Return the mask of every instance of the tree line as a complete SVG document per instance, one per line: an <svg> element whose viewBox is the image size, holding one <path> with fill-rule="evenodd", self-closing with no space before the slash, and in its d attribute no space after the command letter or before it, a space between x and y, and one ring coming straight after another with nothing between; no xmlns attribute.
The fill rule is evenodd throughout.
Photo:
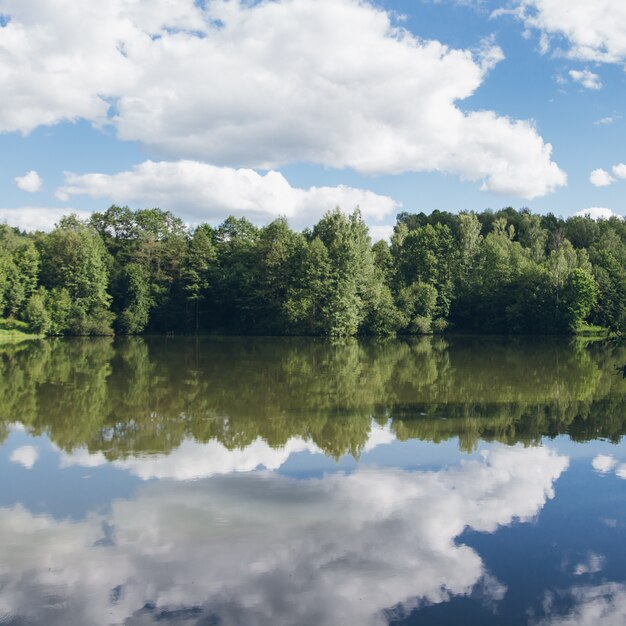
<svg viewBox="0 0 626 626"><path fill-rule="evenodd" d="M199 333L344 336L359 335L432 334L450 330L466 332L565 334L575 332L586 322L623 335L626 330L626 222L618 218L596 221L586 217L561 218L508 208L498 211L418 214L400 213L390 241L373 242L358 209L348 216L337 209L328 213L312 228L296 233L282 217L260 228L245 218L230 217L217 227L205 224L192 228L168 211L113 206L82 221L73 215L62 218L51 233L28 233L0 224L0 317L25 321L33 332L51 335L90 335L160 333Z"/></svg>

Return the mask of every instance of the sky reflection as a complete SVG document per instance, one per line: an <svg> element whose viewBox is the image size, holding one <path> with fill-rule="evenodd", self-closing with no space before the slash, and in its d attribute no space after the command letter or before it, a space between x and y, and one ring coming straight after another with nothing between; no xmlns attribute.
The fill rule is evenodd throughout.
<svg viewBox="0 0 626 626"><path fill-rule="evenodd" d="M65 624L147 623L177 614L186 623L250 624L384 624L389 620L385 610L405 604L405 611L421 603L441 603L456 595L469 594L477 584L493 601L503 598L507 587L490 575L477 551L456 541L465 528L491 533L515 520L531 522L554 493L554 483L568 466L568 458L546 447L527 448L494 446L478 457L438 471L363 468L299 481L268 472L237 474L185 483L167 481L144 483L132 499L113 501L109 513L92 513L79 523L33 515L22 504L0 510L0 613L8 624L24 618L28 623Z"/></svg>

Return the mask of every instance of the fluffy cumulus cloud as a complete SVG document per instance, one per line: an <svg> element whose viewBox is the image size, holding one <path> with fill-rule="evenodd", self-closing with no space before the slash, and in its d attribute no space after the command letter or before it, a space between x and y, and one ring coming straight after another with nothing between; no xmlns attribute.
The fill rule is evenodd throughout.
<svg viewBox="0 0 626 626"><path fill-rule="evenodd" d="M31 469L35 464L39 457L39 452L34 446L26 445L17 448L13 450L10 456L10 461L21 465L27 469Z"/></svg>
<svg viewBox="0 0 626 626"><path fill-rule="evenodd" d="M568 460L546 449L494 446L480 459L439 471L413 472L391 469L363 469L351 474L336 474L298 481L271 474L240 474L181 484L167 481L145 484L131 501L114 500L108 514L93 514L76 523L30 513L21 506L0 510L0 584L0 613L28 623L65 624L146 624L176 618L190 624L208 623L269 625L278 624L329 626L339 624L382 625L389 622L384 610L395 606L409 610L421 602L440 603L457 594L471 594L478 584L482 596L497 602L507 589L489 574L477 552L456 540L466 527L488 533L515 520L530 521L553 494L554 482L566 468Z"/></svg>
<svg viewBox="0 0 626 626"><path fill-rule="evenodd" d="M592 465L595 470L601 473L607 473L611 471L617 463L615 459L609 455L598 454L592 461Z"/></svg>
<svg viewBox="0 0 626 626"><path fill-rule="evenodd" d="M304 452L319 454L323 453L313 442L299 438L292 438L282 447L273 447L260 438L243 448L229 449L215 439L203 444L192 440L186 440L176 449L166 454L158 454L147 456L131 456L111 462L114 467L124 470L144 480L154 479L190 480L228 474L235 472L249 472L262 467L268 470L277 470L294 454ZM69 453L61 452L61 468L73 466L96 467L110 463L102 452L90 453L84 449L79 449ZM376 448L393 442L396 438L389 425L382 427L372 421L370 432L363 449L364 454Z"/></svg>
<svg viewBox="0 0 626 626"><path fill-rule="evenodd" d="M620 626L626 623L626 586L618 583L606 583L596 586L580 586L569 590L567 597L575 607L566 615L559 615L550 617L535 624L535 626Z"/></svg>
<svg viewBox="0 0 626 626"><path fill-rule="evenodd" d="M51 230L58 221L65 215L73 213L84 219L90 215L90 212L78 210L66 207L50 207L25 206L21 207L0 208L0 222L6 223L23 230L30 231L40 230L47 231Z"/></svg>
<svg viewBox="0 0 626 626"><path fill-rule="evenodd" d="M597 168L590 173L589 181L595 186L600 187L607 186L611 185L614 181L609 172L601 168Z"/></svg>
<svg viewBox="0 0 626 626"><path fill-rule="evenodd" d="M28 192L36 192L40 190L43 182L40 176L35 170L31 170L22 176L15 177L14 181L19 189Z"/></svg>
<svg viewBox="0 0 626 626"><path fill-rule="evenodd" d="M597 90L602 87L602 83L598 75L588 70L571 70L569 73L570 77L576 82L582 85L584 88L592 90Z"/></svg>
<svg viewBox="0 0 626 626"><path fill-rule="evenodd" d="M626 479L626 463L619 463L613 456L599 454L592 461L592 465L595 470L602 474L607 474L613 471L618 478Z"/></svg>
<svg viewBox="0 0 626 626"><path fill-rule="evenodd" d="M617 178L622 179L626 179L626 164L622 163L613 166L612 169L613 175Z"/></svg>
<svg viewBox="0 0 626 626"><path fill-rule="evenodd" d="M588 217L595 220L605 219L609 219L615 217L620 219L624 219L623 216L613 211L612 209L604 207L592 207L583 209L574 214L575 216L582 217Z"/></svg>
<svg viewBox="0 0 626 626"><path fill-rule="evenodd" d="M135 203L141 206L156 206L174 211L191 222L237 214L264 219L284 215L297 225L314 222L326 212L339 206L348 212L359 206L365 218L376 221L391 215L401 206L391 198L376 194L371 191L344 186L302 189L292 187L280 172L270 171L263 175L249 169L238 169L219 167L195 161L157 162L147 161L130 170L111 175L96 173L82 175L65 173L65 185L57 190L57 198L65 200L77 195L84 195L94 198L105 198L121 203Z"/></svg>
<svg viewBox="0 0 626 626"><path fill-rule="evenodd" d="M580 60L622 64L626 62L626 4L621 0L515 0L515 9L496 10L493 14L512 13L524 21L527 28L538 29L542 35L542 47L546 52L550 47L553 38L557 39L557 46L563 38L566 42L565 54L571 58Z"/></svg>
<svg viewBox="0 0 626 626"><path fill-rule="evenodd" d="M0 130L27 132L40 125L81 118L96 124L113 124L120 139L140 141L173 158L198 159L219 165L272 169L288 163L309 162L374 174L429 171L447 172L481 184L482 189L529 198L541 196L566 183L566 177L551 157L552 148L530 122L513 120L489 111L465 112L457 105L480 87L490 69L504 57L499 47L488 41L474 51L450 48L437 41L420 39L395 24L390 14L363 0L282 0L254 3L232 0L207 0L202 8L191 0L113 0L96 4L87 0L0 0L0 12L9 17L0 35Z"/></svg>
<svg viewBox="0 0 626 626"><path fill-rule="evenodd" d="M162 479L189 480L237 472L249 472L261 467L271 470L279 469L292 454L306 451L312 453L322 452L313 443L298 439L292 439L283 447L273 448L260 438L244 448L231 450L215 440L205 444L189 440L184 441L179 448L166 455L155 455L139 457L131 456L123 460L112 462L113 466L126 471L144 480L156 478ZM63 454L61 460L61 468L76 465L86 467L95 467L109 463L102 452L92 454L82 449L69 454Z"/></svg>
<svg viewBox="0 0 626 626"><path fill-rule="evenodd" d="M592 184L599 187L608 186L616 182L616 180L626 180L626 164L620 163L613 166L610 172L602 168L597 168L591 172L589 179Z"/></svg>

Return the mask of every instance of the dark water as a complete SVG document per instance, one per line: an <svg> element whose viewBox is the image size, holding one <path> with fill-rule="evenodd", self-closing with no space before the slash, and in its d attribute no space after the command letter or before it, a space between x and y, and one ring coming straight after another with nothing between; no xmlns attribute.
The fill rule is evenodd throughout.
<svg viewBox="0 0 626 626"><path fill-rule="evenodd" d="M626 364L626 347L548 339L427 338L413 341L329 342L297 339L155 339L58 340L0 347L0 624L92 625L153 624L276 626L413 625L620 625L626 623L626 380L619 368Z"/></svg>

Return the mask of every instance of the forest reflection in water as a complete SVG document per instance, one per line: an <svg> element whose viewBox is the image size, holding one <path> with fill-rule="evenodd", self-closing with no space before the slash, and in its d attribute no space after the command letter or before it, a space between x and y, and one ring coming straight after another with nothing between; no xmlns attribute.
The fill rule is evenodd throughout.
<svg viewBox="0 0 626 626"><path fill-rule="evenodd" d="M198 626L296 626L458 624L469 626L555 625L614 626L626 620L626 448L620 442L626 426L626 381L619 369L626 360L626 349L615 344L548 339L459 337L409 339L324 341L307 339L187 337L34 341L0 347L0 476L0 624L64 626L171 623Z"/></svg>
<svg viewBox="0 0 626 626"><path fill-rule="evenodd" d="M461 449L471 451L479 440L529 444L564 433L579 441L603 437L617 442L626 429L626 383L617 369L626 362L626 348L604 343L583 344L555 338L521 338L427 337L415 340L349 340L332 342L305 338L158 338L47 340L0 347L0 441L15 423L20 423L32 434L45 434L66 453L81 448L115 461L131 455L171 452L187 440L198 442L218 441L229 450L242 449L261 439L270 448L285 448L291 440L305 441L336 459L346 453L358 458L371 440L373 427L387 428L395 438L436 441L458 438Z"/></svg>

